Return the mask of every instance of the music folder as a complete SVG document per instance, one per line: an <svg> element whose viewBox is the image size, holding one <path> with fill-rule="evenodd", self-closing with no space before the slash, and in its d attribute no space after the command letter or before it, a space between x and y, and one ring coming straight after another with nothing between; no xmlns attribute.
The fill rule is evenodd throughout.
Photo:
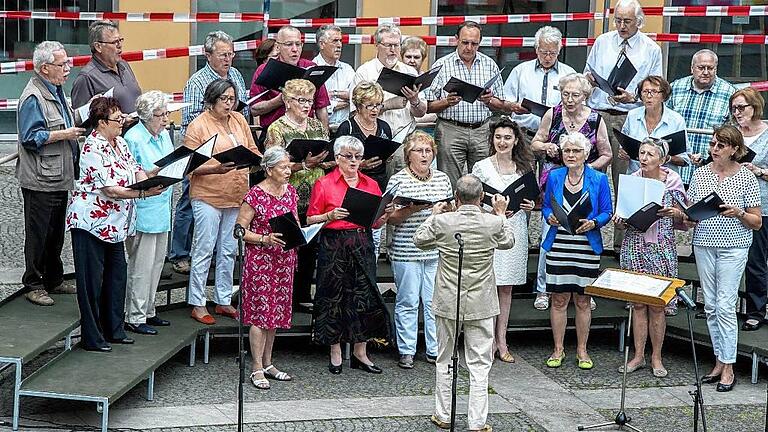
<svg viewBox="0 0 768 432"><path fill-rule="evenodd" d="M301 139L294 139L287 145L287 149L292 161L299 163L305 160L310 153L315 156L327 150L331 154L333 153L331 142L323 140Z"/></svg>
<svg viewBox="0 0 768 432"><path fill-rule="evenodd" d="M453 200L452 196L441 199L435 200L427 200L421 199L402 196L395 196L392 202L397 205L406 207L412 205L416 206L427 205L433 206L434 205L441 202L449 202Z"/></svg>
<svg viewBox="0 0 768 432"><path fill-rule="evenodd" d="M399 96L404 96L401 91L402 87L409 87L421 85L420 92L430 87L443 65L439 65L420 75L415 76L405 73L399 72L389 68L383 68L377 80L383 90Z"/></svg>
<svg viewBox="0 0 768 432"><path fill-rule="evenodd" d="M736 162L741 163L751 163L754 159L756 155L756 154L753 150L748 147L747 148L747 153ZM703 164L705 165L713 161L711 154L704 162Z"/></svg>
<svg viewBox="0 0 768 432"><path fill-rule="evenodd" d="M165 188L182 181L187 172L187 167L193 155L190 154L171 163L160 169L156 175L126 187L136 190L145 190L150 189L156 186L161 185Z"/></svg>
<svg viewBox="0 0 768 432"><path fill-rule="evenodd" d="M664 207L655 202L651 202L638 210L627 219L626 222L633 227L642 232L646 231L661 217L656 213Z"/></svg>
<svg viewBox="0 0 768 432"><path fill-rule="evenodd" d="M213 158L223 164L230 163L234 163L237 170L253 166L258 166L261 160L261 156L253 152L246 147L241 145L239 145L214 155Z"/></svg>
<svg viewBox="0 0 768 432"><path fill-rule="evenodd" d="M341 207L347 210L350 214L344 220L364 227L369 229L384 213L384 209L394 198L393 192L388 192L381 197L355 188L349 187L343 200Z"/></svg>
<svg viewBox="0 0 768 432"><path fill-rule="evenodd" d="M484 183L482 184L484 192L483 203L492 206L492 196L496 194L500 194L510 199L507 210L514 212L519 212L523 199L534 201L538 199L540 191L534 171L529 171L509 185L504 191L499 191L491 186Z"/></svg>
<svg viewBox="0 0 768 432"><path fill-rule="evenodd" d="M552 211L561 227L567 231L570 234L575 235L581 219L586 219L592 210L591 203L588 192L582 195L572 208L570 212L566 212L564 208L556 201L554 195L550 195L550 200Z"/></svg>
<svg viewBox="0 0 768 432"><path fill-rule="evenodd" d="M616 128L613 129L614 134L622 147L632 160L639 160L639 149L642 142L626 135ZM669 155L676 155L684 153L687 151L687 143L685 131L682 130L662 137L669 145Z"/></svg>
<svg viewBox="0 0 768 432"><path fill-rule="evenodd" d="M191 159L185 173L186 174L193 171L206 162L211 159L215 144L218 134L214 134L201 145L194 149L182 145L175 149L174 151L160 159L154 163L157 166L162 168L188 155L191 155Z"/></svg>
<svg viewBox="0 0 768 432"><path fill-rule="evenodd" d="M369 135L363 143L364 145L364 159L369 159L377 156L382 162L386 162L395 152L401 145L400 143L384 138L373 135Z"/></svg>
<svg viewBox="0 0 768 432"><path fill-rule="evenodd" d="M305 79L313 83L318 90L335 72L339 68L332 66L314 66L306 69L273 59L269 59L266 65L259 75L256 79L255 84L269 89L280 90L288 80L295 79Z"/></svg>
<svg viewBox="0 0 768 432"><path fill-rule="evenodd" d="M451 77L449 81L445 84L443 88L446 92L458 94L464 102L470 103L474 103L482 93L490 89L493 85L501 76L501 70L496 75L487 81L483 87L480 87L463 81L455 77Z"/></svg>
<svg viewBox="0 0 768 432"><path fill-rule="evenodd" d="M689 207L676 196L675 199L682 208L684 212L690 220L699 222L719 215L722 210L720 207L724 203L717 193L713 191L702 199Z"/></svg>
<svg viewBox="0 0 768 432"><path fill-rule="evenodd" d="M636 69L629 59L625 56L620 66L614 67L607 79L595 72L595 68L588 64L591 73L598 87L610 96L616 96L618 93L617 89L620 87L625 90L637 73Z"/></svg>
<svg viewBox="0 0 768 432"><path fill-rule="evenodd" d="M521 103L521 106L529 111L533 114L539 117L543 117L543 115L552 107L538 103L526 98L525 97Z"/></svg>
<svg viewBox="0 0 768 432"><path fill-rule="evenodd" d="M289 212L272 218L268 221L273 233L281 233L281 238L285 243L283 250L287 251L307 244L313 239L324 225L324 223L315 224L301 228L293 213Z"/></svg>

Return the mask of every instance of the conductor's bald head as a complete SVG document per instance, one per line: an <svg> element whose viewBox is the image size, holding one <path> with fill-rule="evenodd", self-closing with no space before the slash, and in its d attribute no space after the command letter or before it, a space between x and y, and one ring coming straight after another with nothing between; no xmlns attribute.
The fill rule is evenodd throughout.
<svg viewBox="0 0 768 432"><path fill-rule="evenodd" d="M459 204L471 204L479 206L483 197L483 191L482 184L478 177L471 174L466 174L458 179L456 185L456 198Z"/></svg>

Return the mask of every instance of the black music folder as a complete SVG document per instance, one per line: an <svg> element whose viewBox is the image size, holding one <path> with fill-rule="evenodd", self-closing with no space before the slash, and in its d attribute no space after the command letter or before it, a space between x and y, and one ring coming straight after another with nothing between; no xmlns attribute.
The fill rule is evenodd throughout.
<svg viewBox="0 0 768 432"><path fill-rule="evenodd" d="M241 145L239 145L225 151L213 155L213 158L223 164L230 163L234 163L237 170L240 169L259 165L262 158L257 154L253 152L246 147Z"/></svg>
<svg viewBox="0 0 768 432"><path fill-rule="evenodd" d="M438 203L443 202L449 202L454 199L452 196L441 199L435 200L427 200L402 196L395 196L392 202L397 205L402 206L408 206L413 205L415 206L428 205L432 206Z"/></svg>
<svg viewBox="0 0 768 432"><path fill-rule="evenodd" d="M559 224L564 229L570 234L574 235L580 224L580 219L586 219L592 210L591 202L589 198L589 192L583 194L572 208L570 212L566 212L564 208L558 203L553 195L550 195L550 201L553 213Z"/></svg>
<svg viewBox="0 0 768 432"><path fill-rule="evenodd" d="M599 88L605 92L610 96L616 96L618 93L618 88L620 87L625 90L637 73L636 69L629 59L625 55L624 59L618 67L615 66L607 79L601 76L595 72L595 68L588 64L590 72Z"/></svg>
<svg viewBox="0 0 768 432"><path fill-rule="evenodd" d="M756 155L756 154L753 150L748 147L747 148L747 152L742 158L738 159L738 161L736 162L743 163L751 163L754 159ZM704 165L709 163L713 161L711 155L704 161Z"/></svg>
<svg viewBox="0 0 768 432"><path fill-rule="evenodd" d="M614 134L622 147L632 160L639 160L639 149L641 145L641 141L637 140L626 135L616 128L613 129ZM687 151L687 143L685 130L673 133L660 138L666 140L669 146L669 155L676 155L684 153Z"/></svg>
<svg viewBox="0 0 768 432"><path fill-rule="evenodd" d="M218 134L214 134L202 144L195 149L194 150L182 145L177 148L172 152L154 163L157 166L162 168L172 163L189 155L191 155L191 159L185 173L186 174L193 171L211 158L214 149Z"/></svg>
<svg viewBox="0 0 768 432"><path fill-rule="evenodd" d="M538 103L526 98L525 97L521 103L521 106L526 109L531 113L539 117L543 117L543 116L551 107Z"/></svg>
<svg viewBox="0 0 768 432"><path fill-rule="evenodd" d="M496 81L501 77L501 70L496 75L487 81L483 87L479 87L475 85L465 82L455 77L451 77L449 81L445 84L443 88L446 92L458 94L464 102L473 103L478 99L478 97L491 88Z"/></svg>
<svg viewBox="0 0 768 432"><path fill-rule="evenodd" d="M136 190L147 190L159 185L166 187L170 186L183 180L183 179L187 173L187 168L192 157L192 155L190 154L171 163L160 169L156 175L126 187Z"/></svg>
<svg viewBox="0 0 768 432"><path fill-rule="evenodd" d="M391 140L373 135L369 135L363 143L364 145L364 159L369 159L377 156L382 162L386 162L395 152L401 145L401 144Z"/></svg>
<svg viewBox="0 0 768 432"><path fill-rule="evenodd" d="M308 244L320 230L324 224L320 223L301 228L293 213L288 212L272 218L268 221L273 233L281 233L280 239L285 242L283 249L285 251Z"/></svg>
<svg viewBox="0 0 768 432"><path fill-rule="evenodd" d="M416 76L405 73L399 72L389 68L383 68L379 76L377 81L385 91L392 93L399 96L404 96L401 91L402 87L411 87L417 85L421 85L420 92L430 87L442 67L442 65L433 68L421 75Z"/></svg>
<svg viewBox="0 0 768 432"><path fill-rule="evenodd" d="M483 182L484 197L482 202L492 207L491 197L496 194L500 194L510 199L507 209L510 211L516 212L520 210L523 199L534 201L540 196L540 191L534 171L529 171L509 185L504 191L499 191Z"/></svg>
<svg viewBox="0 0 768 432"><path fill-rule="evenodd" d="M656 213L664 207L655 202L652 202L647 204L638 210L626 220L627 223L642 232L646 231L661 217Z"/></svg>
<svg viewBox="0 0 768 432"><path fill-rule="evenodd" d="M288 80L295 79L305 79L313 83L318 90L335 72L339 68L332 66L314 66L306 69L273 59L269 59L266 65L259 75L256 79L255 84L269 89L280 90Z"/></svg>
<svg viewBox="0 0 768 432"><path fill-rule="evenodd" d="M675 197L675 199L682 208L684 212L690 220L699 222L719 215L722 210L720 207L724 203L717 193L713 191L702 199L690 206L686 206L679 198Z"/></svg>
<svg viewBox="0 0 768 432"><path fill-rule="evenodd" d="M381 197L355 188L349 187L346 193L341 206L349 212L349 216L343 220L368 228L369 228L384 214L384 210L387 205L395 198L392 192L388 192Z"/></svg>
<svg viewBox="0 0 768 432"><path fill-rule="evenodd" d="M333 151L331 142L323 140L301 139L294 139L287 145L287 149L292 161L296 163L299 163L305 160L310 152L314 156L316 156L324 151L328 151L331 155Z"/></svg>

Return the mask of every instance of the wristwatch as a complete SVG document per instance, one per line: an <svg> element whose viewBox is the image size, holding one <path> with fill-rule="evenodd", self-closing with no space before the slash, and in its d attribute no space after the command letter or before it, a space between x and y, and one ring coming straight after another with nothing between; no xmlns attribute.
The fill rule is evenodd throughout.
<svg viewBox="0 0 768 432"><path fill-rule="evenodd" d="M592 219L592 221L595 225L595 228L598 228L599 226L597 219Z"/></svg>

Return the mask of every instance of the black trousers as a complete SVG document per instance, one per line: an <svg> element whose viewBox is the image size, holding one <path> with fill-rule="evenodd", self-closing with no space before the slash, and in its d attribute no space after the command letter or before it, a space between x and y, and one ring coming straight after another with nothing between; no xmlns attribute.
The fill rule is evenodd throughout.
<svg viewBox="0 0 768 432"><path fill-rule="evenodd" d="M64 241L66 212L69 193L65 191L43 192L22 188L22 193L24 205L25 239L24 247L25 261L25 271L22 277L22 281L25 291L40 289L48 290L56 287L63 282L63 267L61 256Z"/></svg>
<svg viewBox="0 0 768 432"><path fill-rule="evenodd" d="M768 217L764 216L762 218L763 225L760 230L753 232L753 241L749 249L745 272L746 298L746 312L749 319L756 319L760 321L764 320L766 304L768 299Z"/></svg>
<svg viewBox="0 0 768 432"><path fill-rule="evenodd" d="M301 247L297 250L297 267L294 278L292 302L294 310L301 303L308 303L312 302L311 289L311 285L313 281L316 266L318 245L317 236L306 245ZM299 219L302 226L306 225L306 214L300 214Z"/></svg>
<svg viewBox="0 0 768 432"><path fill-rule="evenodd" d="M71 229L77 289L77 297L81 318L81 331L83 344L87 347L94 348L105 346L107 341L126 338L124 327L124 309L127 273L124 246L123 242L115 243L104 242L83 229Z"/></svg>

